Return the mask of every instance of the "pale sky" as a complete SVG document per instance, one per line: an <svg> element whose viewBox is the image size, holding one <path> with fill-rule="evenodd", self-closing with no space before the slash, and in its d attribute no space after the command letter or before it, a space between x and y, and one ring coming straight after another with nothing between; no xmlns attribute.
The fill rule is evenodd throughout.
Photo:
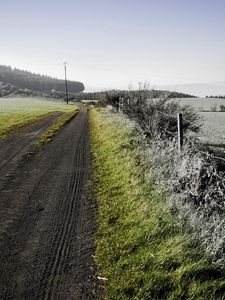
<svg viewBox="0 0 225 300"><path fill-rule="evenodd" d="M225 81L225 0L63 0L0 0L0 64L8 65L37 73L63 78L63 62L68 61L68 79L82 81L86 87L103 88L127 88L130 83L136 84L140 81L148 81L153 85L180 84L187 83Z"/></svg>

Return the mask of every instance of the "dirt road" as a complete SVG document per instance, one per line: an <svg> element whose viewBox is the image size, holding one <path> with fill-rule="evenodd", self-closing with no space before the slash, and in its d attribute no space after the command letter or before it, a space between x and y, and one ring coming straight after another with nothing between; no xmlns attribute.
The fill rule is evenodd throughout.
<svg viewBox="0 0 225 300"><path fill-rule="evenodd" d="M53 140L38 152L22 160L19 166L0 188L0 299L96 299L95 288L96 284L92 256L94 252L93 235L96 225L95 220L96 204L86 185L90 175L90 157L87 112L80 112L74 119L65 126ZM7 161L4 167L6 169Z"/></svg>
<svg viewBox="0 0 225 300"><path fill-rule="evenodd" d="M60 117L64 113L58 112L43 118L36 122L25 127L20 131L10 135L7 139L0 140L0 186L2 183L6 175L8 176L15 171L18 166L23 158L24 154L28 152L33 150L33 144L41 135L56 119Z"/></svg>

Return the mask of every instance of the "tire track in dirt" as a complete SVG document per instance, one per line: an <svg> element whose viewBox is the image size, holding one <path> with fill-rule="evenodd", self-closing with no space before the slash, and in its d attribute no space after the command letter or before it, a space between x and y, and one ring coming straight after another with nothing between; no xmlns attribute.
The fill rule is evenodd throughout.
<svg viewBox="0 0 225 300"><path fill-rule="evenodd" d="M64 213L58 217L54 231L57 233L52 242L51 249L51 256L45 271L42 284L41 283L40 289L41 293L38 295L43 299L55 299L55 290L59 283L55 278L57 279L57 275L62 271L60 270L64 267L64 263L67 257L68 251L68 241L70 237L71 229L76 221L75 216L77 200L79 189L80 183L82 176L81 171L78 169L83 166L82 156L82 152L84 152L83 146L84 140L83 136L86 136L87 132L82 132L82 133L78 142L79 146L77 150L75 163L76 171L71 178L70 186L65 199L61 199L67 203L67 207Z"/></svg>
<svg viewBox="0 0 225 300"><path fill-rule="evenodd" d="M10 179L6 189L0 192L0 197L5 206L0 206L0 213L3 217L0 221L0 226L4 229L0 231L0 299L99 299L93 292L96 286L95 269L92 257L94 250L92 236L96 227L95 220L96 203L85 185L90 175L90 160L87 112L81 112L63 128L51 143L47 144L41 151L31 156L14 178Z"/></svg>

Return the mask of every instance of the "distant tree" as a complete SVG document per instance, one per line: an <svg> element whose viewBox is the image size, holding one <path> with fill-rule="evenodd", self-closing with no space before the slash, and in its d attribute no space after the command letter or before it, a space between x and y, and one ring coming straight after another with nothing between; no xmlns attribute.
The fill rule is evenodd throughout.
<svg viewBox="0 0 225 300"><path fill-rule="evenodd" d="M220 111L224 112L225 110L225 105L221 105L219 106L220 110Z"/></svg>

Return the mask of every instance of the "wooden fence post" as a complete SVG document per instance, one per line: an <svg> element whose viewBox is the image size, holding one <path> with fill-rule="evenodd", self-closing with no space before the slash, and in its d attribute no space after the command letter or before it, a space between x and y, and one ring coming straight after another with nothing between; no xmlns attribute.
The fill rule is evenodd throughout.
<svg viewBox="0 0 225 300"><path fill-rule="evenodd" d="M121 111L121 97L119 97L119 109L118 110L120 114Z"/></svg>
<svg viewBox="0 0 225 300"><path fill-rule="evenodd" d="M182 117L182 113L178 113L177 116L177 120L178 136L178 149L180 153L183 145L183 132Z"/></svg>
<svg viewBox="0 0 225 300"><path fill-rule="evenodd" d="M120 97L119 100L119 112L122 112L123 108L123 97Z"/></svg>

